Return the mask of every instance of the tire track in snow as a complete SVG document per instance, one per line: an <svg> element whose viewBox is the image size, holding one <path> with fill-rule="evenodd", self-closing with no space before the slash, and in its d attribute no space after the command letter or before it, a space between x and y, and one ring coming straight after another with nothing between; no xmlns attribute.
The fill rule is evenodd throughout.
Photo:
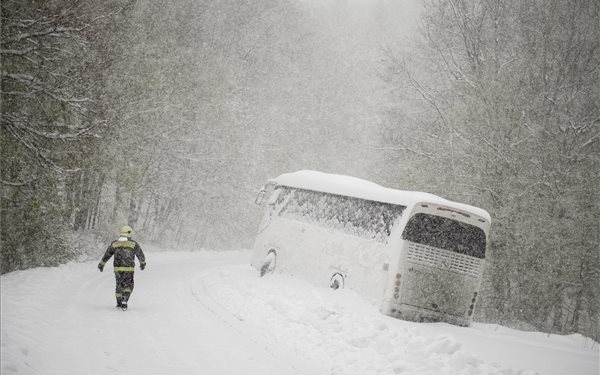
<svg viewBox="0 0 600 375"><path fill-rule="evenodd" d="M271 335L265 330L259 332L251 326L245 323L245 319L235 312L230 310L216 299L212 297L211 286L215 283L209 279L214 273L216 269L209 269L194 278L190 284L190 291L197 303L201 305L203 309L209 312L217 319L250 342L261 348L271 357L274 362L280 362L282 358L286 358L290 361L287 364L294 373L299 374L306 373L307 363L300 364L298 357L289 350L281 346L281 342L277 342L280 346L276 348L273 343L277 341L275 337ZM313 368L310 372L323 372Z"/></svg>

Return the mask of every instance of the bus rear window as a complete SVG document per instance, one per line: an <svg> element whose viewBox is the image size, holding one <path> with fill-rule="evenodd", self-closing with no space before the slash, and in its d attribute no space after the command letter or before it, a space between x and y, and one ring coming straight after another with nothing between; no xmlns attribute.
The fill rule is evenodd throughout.
<svg viewBox="0 0 600 375"><path fill-rule="evenodd" d="M408 222L402 235L405 240L447 250L479 258L485 258L486 238L484 231L481 228L452 219L423 213L417 213Z"/></svg>

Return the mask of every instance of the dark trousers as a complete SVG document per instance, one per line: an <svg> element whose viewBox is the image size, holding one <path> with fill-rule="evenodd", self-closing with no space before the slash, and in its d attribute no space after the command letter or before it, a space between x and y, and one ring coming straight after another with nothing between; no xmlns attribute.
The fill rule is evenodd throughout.
<svg viewBox="0 0 600 375"><path fill-rule="evenodd" d="M134 287L134 272L115 271L116 284L115 297L116 295L117 304L126 303L129 299Z"/></svg>

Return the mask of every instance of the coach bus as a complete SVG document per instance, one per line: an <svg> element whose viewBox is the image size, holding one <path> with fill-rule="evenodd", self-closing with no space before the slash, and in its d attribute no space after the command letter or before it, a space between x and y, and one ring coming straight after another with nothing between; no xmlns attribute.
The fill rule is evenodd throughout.
<svg viewBox="0 0 600 375"><path fill-rule="evenodd" d="M491 216L483 209L447 200L429 193L395 190L358 178L306 170L284 174L268 181L257 197L256 203L264 206L264 212L255 242L251 263L262 276L274 272L297 276L317 284L335 289L348 288L370 301L386 315L413 321L441 321L466 327L471 323L483 275Z"/></svg>

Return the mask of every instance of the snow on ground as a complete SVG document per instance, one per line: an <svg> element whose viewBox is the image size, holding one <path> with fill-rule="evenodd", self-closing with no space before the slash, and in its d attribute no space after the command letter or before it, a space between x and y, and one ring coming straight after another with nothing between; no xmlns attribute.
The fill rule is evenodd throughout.
<svg viewBox="0 0 600 375"><path fill-rule="evenodd" d="M449 325L405 322L382 315L350 290L335 291L282 275L269 275L263 278L249 265L250 251L214 252L190 252L147 253L148 265L146 271L136 271L135 289L127 313L114 309L114 278L109 266L101 274L96 268L96 262L74 263L54 268L39 268L2 275L2 374L199 374L500 374L599 374L599 345L579 335L561 336L517 331L498 326L478 324L466 329Z"/></svg>

